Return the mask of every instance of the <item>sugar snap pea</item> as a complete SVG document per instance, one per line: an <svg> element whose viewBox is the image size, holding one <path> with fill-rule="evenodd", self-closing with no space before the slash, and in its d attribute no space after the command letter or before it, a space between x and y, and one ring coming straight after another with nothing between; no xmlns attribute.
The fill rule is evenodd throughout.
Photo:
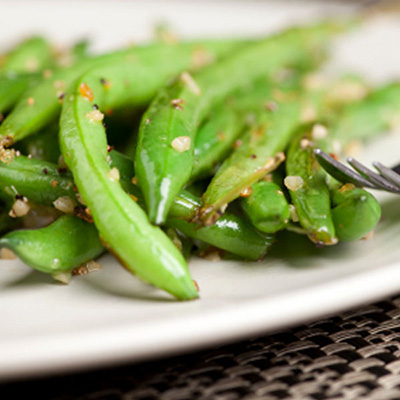
<svg viewBox="0 0 400 400"><path fill-rule="evenodd" d="M14 49L11 53L6 56L0 69L0 114L6 112L16 103L23 93L26 90L39 79L39 72L53 64L50 44L44 38L38 37L34 37L23 42Z"/></svg>
<svg viewBox="0 0 400 400"><path fill-rule="evenodd" d="M144 115L139 131L139 138L136 159L136 168L138 180L144 195L150 220L158 224L164 222L174 198L189 178L194 162L193 143L198 126L212 109L226 96L242 87L249 85L263 76L270 76L286 66L303 64L315 66L315 57L319 59L327 43L332 36L332 30L338 30L329 24L323 24L317 26L295 29L246 47L242 50L201 71L193 77L185 75L180 77L175 83L160 91Z"/></svg>
<svg viewBox="0 0 400 400"><path fill-rule="evenodd" d="M280 186L273 182L261 181L251 185L251 195L242 199L241 203L244 211L254 226L262 232L273 233L278 231L286 227L289 221L290 215L289 205Z"/></svg>
<svg viewBox="0 0 400 400"><path fill-rule="evenodd" d="M307 234L312 241L319 244L332 245L337 243L334 225L330 210L331 206L328 186L326 182L326 174L316 161L313 150L315 146L324 147L322 136L328 134L325 126L318 124L311 124L299 128L295 138L290 145L287 153L286 168L287 176L285 179L285 185L287 186L301 226L306 230Z"/></svg>
<svg viewBox="0 0 400 400"><path fill-rule="evenodd" d="M7 74L12 73L16 74L33 73L39 72L44 68L51 66L53 63L53 56L51 46L49 42L45 38L36 36L37 37L32 37L24 41L18 45L8 54L5 57L0 70L1 74Z"/></svg>
<svg viewBox="0 0 400 400"><path fill-rule="evenodd" d="M131 98L142 99L156 90L162 70L158 76L159 65L135 62L106 69L85 74L70 88L64 100L60 123L60 141L62 154L73 175L80 194L88 207L106 248L114 254L127 269L142 279L170 293L179 299L186 300L198 297L196 288L189 274L186 263L177 249L163 232L149 223L146 214L124 191L119 182L119 171L115 168L110 169L107 159L107 145L105 131L101 123L102 115L98 109L110 104L110 99ZM112 87L105 87L103 79L110 83ZM87 91L93 94L88 99ZM166 66L164 71L171 73Z"/></svg>
<svg viewBox="0 0 400 400"><path fill-rule="evenodd" d="M1 115L12 108L12 107L18 100L22 94L33 82L35 77L29 74L17 75L12 74L10 75L6 75L0 76L0 113Z"/></svg>
<svg viewBox="0 0 400 400"><path fill-rule="evenodd" d="M248 123L260 109L266 106L266 87L270 86L270 80L261 79L254 84L251 88L247 88L236 93L225 101L220 107L213 110L208 118L200 127L195 137L194 150L195 162L191 174L191 181L209 176L234 148L235 141L242 133ZM276 84L289 86L291 79L296 80L298 77L292 76L283 82L276 82Z"/></svg>
<svg viewBox="0 0 400 400"><path fill-rule="evenodd" d="M316 146L328 151L332 150L332 142L322 138L312 137L313 128L305 127L305 134L299 136L296 142L292 143L287 156L287 174L302 180L297 189L290 192L301 224L306 230L313 241L333 245L336 241L335 235L340 240L355 240L360 238L375 226L379 219L380 213L378 204L371 194L363 190L338 192L337 183L333 183L330 192L326 180L326 174L316 162L312 149ZM396 82L374 90L367 96L355 102L342 106L342 112L331 117L331 127L327 129L322 125L315 125L314 128L319 128L314 132L316 136L327 135L345 145L353 140L366 141L381 131L389 128L390 122L396 121L397 110L399 103L400 87ZM363 215L365 223L359 222L358 215ZM331 201L334 205L334 209L330 213Z"/></svg>
<svg viewBox="0 0 400 400"><path fill-rule="evenodd" d="M332 210L332 216L337 236L340 241L352 241L361 239L374 229L381 217L381 209L379 204L373 195L362 189L356 188L350 184L340 185L334 184L331 188Z"/></svg>
<svg viewBox="0 0 400 400"><path fill-rule="evenodd" d="M222 108L211 114L209 118L199 129L196 135L194 146L194 152L195 162L191 174L191 181L211 175L212 171L216 168L217 164L221 162L232 149L235 141L241 132L243 124L241 117L233 108L221 107Z"/></svg>
<svg viewBox="0 0 400 400"><path fill-rule="evenodd" d="M400 82L395 82L383 86L371 91L369 95L358 101L347 105L337 119L332 122L332 137L343 143L348 143L351 141L365 141L373 138L376 134L393 129L399 126L400 112Z"/></svg>
<svg viewBox="0 0 400 400"><path fill-rule="evenodd" d="M42 272L53 274L69 271L99 256L104 250L94 225L86 222L76 217L66 215L61 217L47 227L33 230L19 230L10 232L0 239L0 247L4 247L12 250L23 261L30 266Z"/></svg>
<svg viewBox="0 0 400 400"><path fill-rule="evenodd" d="M16 195L26 196L29 201L38 204L51 205L57 198L67 196L75 200L75 192L71 174L58 167L58 166L48 162L37 160L32 160L24 156L13 157L12 163L7 164L0 161L0 197L9 203L14 201Z"/></svg>
<svg viewBox="0 0 400 400"><path fill-rule="evenodd" d="M203 196L203 206L200 212L199 219L208 226L215 222L222 213L227 204L241 195L248 195L248 188L254 183L261 179L264 175L277 167L284 157L282 152L286 147L301 116L301 109L299 93L295 92L288 92L281 101L275 100L273 96L274 91L271 87L266 89L265 95L266 103L270 102L271 106L269 110L261 106L250 129L242 135L240 144L230 156L224 162L215 175Z"/></svg>
<svg viewBox="0 0 400 400"><path fill-rule="evenodd" d="M36 159L53 163L57 163L61 154L59 146L58 137L58 124L53 124L48 126L41 131L31 136L27 137L19 142L14 146L15 149L20 151L21 154L28 155Z"/></svg>
<svg viewBox="0 0 400 400"><path fill-rule="evenodd" d="M2 211L0 214L0 235L3 235L10 231L20 228L21 224L21 222L19 219L13 218L9 216L8 212L4 212L7 207L5 204L2 207Z"/></svg>
<svg viewBox="0 0 400 400"><path fill-rule="evenodd" d="M161 85L171 76L186 68L194 68L211 61L218 57L228 53L238 45L238 41L225 40L194 43L172 44L168 45L162 44L153 44L84 59L71 67L58 70L48 77L44 77L42 81L30 90L26 91L13 110L7 117L0 126L0 141L7 144L21 139L40 130L57 118L61 109L61 103L67 89L81 74L97 65L108 64L113 76L118 76L113 73L113 66L127 68L136 62L150 64L158 67L156 73L151 75L142 69L142 78L150 76L153 78L145 96L140 92L148 82L147 80L137 80L141 87L139 91L142 95L135 95L135 90L129 91L125 90L121 93L132 93L130 101L137 102L148 101L155 94L156 84ZM115 102L114 106L118 106L120 101L119 96L120 90L114 88L108 91L109 96L104 96L104 101ZM107 89L110 82L104 81L104 89ZM115 85L117 80L111 84Z"/></svg>
<svg viewBox="0 0 400 400"><path fill-rule="evenodd" d="M192 238L201 240L204 242L244 258L251 260L257 260L262 258L266 253L274 241L274 237L260 232L255 229L245 220L235 215L227 213L220 218L214 225L210 226L202 227L195 223L187 221L189 216L194 216L201 203L199 199L187 192L182 191L171 208L171 212L166 222L168 226L175 228Z"/></svg>
<svg viewBox="0 0 400 400"><path fill-rule="evenodd" d="M194 218L200 204L200 199L186 191L182 190L175 200L166 223L171 227L178 228L189 237L200 239L216 247L220 247L229 252L249 259L259 259L268 249L273 239L257 232L245 221L239 217L227 214L222 217L219 228L211 229L201 229L197 224L189 222ZM0 192L12 201L15 191L26 197L32 202L50 205L60 198L67 196L79 204L74 197L76 193L72 190L73 184L72 175L63 172L64 185L60 186L54 186L48 183L55 178L59 179L57 166L21 156L16 158L18 162L3 166L0 170L0 177L5 183ZM140 206L144 207L142 195L137 186L132 183L131 178L134 174L132 161L114 150L109 153L110 157L110 167L119 169L121 185L126 192L132 195ZM43 165L47 165L49 181L43 185ZM13 191L6 183L13 182ZM62 224L56 229L61 230ZM66 185L69 189L63 189Z"/></svg>

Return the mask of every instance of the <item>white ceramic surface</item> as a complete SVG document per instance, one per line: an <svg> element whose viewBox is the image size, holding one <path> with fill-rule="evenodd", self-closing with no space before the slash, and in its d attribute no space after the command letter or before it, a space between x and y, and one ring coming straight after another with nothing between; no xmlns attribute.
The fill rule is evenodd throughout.
<svg viewBox="0 0 400 400"><path fill-rule="evenodd" d="M58 285L45 275L32 271L18 261L0 261L0 379L10 379L62 371L117 364L122 362L148 359L260 334L373 300L400 290L400 216L399 197L381 196L383 208L383 218L373 240L341 245L327 249L317 250L306 241L282 240L275 250L261 263L227 262L212 263L194 258L190 265L192 273L201 286L201 300L187 303L174 302L166 295L137 281L116 264L110 255L100 260L104 270L86 277L75 278L69 286ZM2 1L1 6L0 42L2 47L10 45L22 36L40 31L63 45L83 36L91 36L98 51L133 41L148 39L154 21L169 21L184 36L260 34L296 21L309 21L322 14L349 11L346 7L332 4L310 3L285 4L258 2L155 2L101 1L91 2L77 1ZM400 78L400 56L397 48L400 38L400 19L378 19L366 27L349 35L335 46L333 61L327 67L328 71L353 70L362 72L375 81ZM360 159L368 162L374 159L386 160L390 163L399 160L400 135L390 134L365 150Z"/></svg>

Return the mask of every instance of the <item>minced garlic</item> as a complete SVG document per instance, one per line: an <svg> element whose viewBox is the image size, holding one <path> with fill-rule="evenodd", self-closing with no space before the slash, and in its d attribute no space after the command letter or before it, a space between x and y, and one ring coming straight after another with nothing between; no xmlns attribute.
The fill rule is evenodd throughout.
<svg viewBox="0 0 400 400"><path fill-rule="evenodd" d="M119 181L120 179L120 175L119 170L115 167L114 167L110 169L107 175L109 179L115 181Z"/></svg>
<svg viewBox="0 0 400 400"><path fill-rule="evenodd" d="M98 110L92 110L86 113L86 117L92 122L96 121L101 122L104 118L104 114L102 113Z"/></svg>
<svg viewBox="0 0 400 400"><path fill-rule="evenodd" d="M64 213L69 214L73 214L76 204L74 200L71 197L67 196L63 196L56 199L53 203L54 207Z"/></svg>
<svg viewBox="0 0 400 400"><path fill-rule="evenodd" d="M191 145L191 140L189 136L178 136L180 137L176 137L172 142L171 145L173 149L181 153L182 152L184 152L190 149Z"/></svg>
<svg viewBox="0 0 400 400"><path fill-rule="evenodd" d="M284 179L284 183L286 187L290 190L295 191L302 187L304 183L304 180L299 176L288 176Z"/></svg>
<svg viewBox="0 0 400 400"><path fill-rule="evenodd" d="M29 206L28 201L25 197L24 199L16 199L14 203L11 210L10 210L9 214L12 218L16 218L24 216L30 211L30 204Z"/></svg>

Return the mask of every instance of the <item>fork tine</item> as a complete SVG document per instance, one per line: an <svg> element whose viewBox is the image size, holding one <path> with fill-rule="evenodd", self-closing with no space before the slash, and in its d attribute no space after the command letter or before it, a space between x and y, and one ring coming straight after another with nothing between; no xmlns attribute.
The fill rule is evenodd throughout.
<svg viewBox="0 0 400 400"><path fill-rule="evenodd" d="M393 170L389 168L378 162L374 162L373 164L374 166L379 172L384 177L397 187L400 188L400 175Z"/></svg>
<svg viewBox="0 0 400 400"><path fill-rule="evenodd" d="M382 189L388 191L396 193L400 192L400 189L394 185L389 181L380 175L365 166L355 159L350 156L347 161L358 173L371 182L377 187Z"/></svg>
<svg viewBox="0 0 400 400"><path fill-rule="evenodd" d="M378 188L362 176L357 173L348 167L342 164L324 152L320 149L315 149L314 153L317 159L320 164L325 170L327 172L340 182L348 182L353 184L359 187L366 187L374 189Z"/></svg>

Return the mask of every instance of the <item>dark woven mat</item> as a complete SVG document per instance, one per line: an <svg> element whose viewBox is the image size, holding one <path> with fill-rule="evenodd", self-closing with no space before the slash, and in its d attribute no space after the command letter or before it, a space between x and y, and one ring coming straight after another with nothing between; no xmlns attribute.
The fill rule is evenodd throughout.
<svg viewBox="0 0 400 400"><path fill-rule="evenodd" d="M24 391L32 395L28 398L68 400L72 399L137 400L190 400L194 399L231 400L263 400L294 399L299 400L348 399L387 400L400 399L400 296L286 331L223 347L160 361L47 379L12 383L0 387L0 399L20 399Z"/></svg>

